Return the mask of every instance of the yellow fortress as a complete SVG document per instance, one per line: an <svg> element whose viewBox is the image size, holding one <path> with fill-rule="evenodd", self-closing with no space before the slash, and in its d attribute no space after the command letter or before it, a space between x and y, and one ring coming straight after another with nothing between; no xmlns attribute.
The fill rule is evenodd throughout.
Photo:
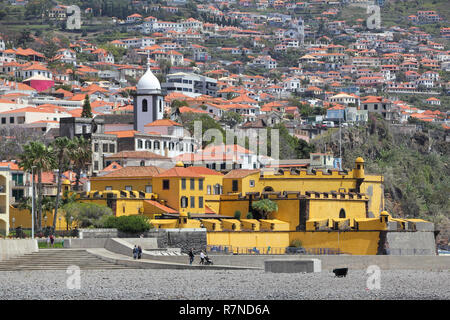
<svg viewBox="0 0 450 320"><path fill-rule="evenodd" d="M202 167L184 167L183 163L178 163L174 168L167 170L155 167L125 167L104 176L91 178L91 191L78 195L81 202L93 202L110 206L116 216L142 214L151 218L151 223L157 228L206 228L208 246L226 247L235 252L261 251L277 253L284 253L287 247L294 242L311 251L322 250L351 254L381 254L385 249L388 232L434 231L434 225L419 219L396 219L384 210L383 176L365 174L363 158L357 158L352 171L323 170L308 172L304 170L248 170L236 169L224 175L214 170ZM262 199L269 199L277 204L278 210L270 213L268 217L262 217L252 204Z"/></svg>

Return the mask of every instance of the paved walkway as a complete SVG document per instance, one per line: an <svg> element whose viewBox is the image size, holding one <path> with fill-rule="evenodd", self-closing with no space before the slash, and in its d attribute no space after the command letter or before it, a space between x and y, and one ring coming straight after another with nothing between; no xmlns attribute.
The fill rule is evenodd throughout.
<svg viewBox="0 0 450 320"><path fill-rule="evenodd" d="M253 267L238 266L216 265L201 265L195 264L191 265L187 264L154 260L148 259L142 259L136 260L131 257L120 254L114 253L103 248L93 248L91 249L86 249L86 251L94 255L103 260L117 264L126 266L131 267L146 268L151 269L183 269L204 270L208 269L217 270L261 270L261 268Z"/></svg>

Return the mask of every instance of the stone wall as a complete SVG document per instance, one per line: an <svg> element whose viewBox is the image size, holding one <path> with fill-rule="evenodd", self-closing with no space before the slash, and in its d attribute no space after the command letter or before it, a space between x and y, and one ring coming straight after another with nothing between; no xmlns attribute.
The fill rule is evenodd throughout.
<svg viewBox="0 0 450 320"><path fill-rule="evenodd" d="M206 229L204 228L184 228L180 229L152 229L143 233L144 238L156 238L158 248L180 248L182 253L187 253L190 248L194 248L195 253L199 253L201 250L206 251L207 240ZM139 238L141 234L129 234L121 232L116 229L79 229L80 239L91 239L114 238Z"/></svg>
<svg viewBox="0 0 450 320"><path fill-rule="evenodd" d="M390 255L436 255L436 244L434 234L434 232L419 231L415 232L387 232L386 237L386 241L388 245Z"/></svg>
<svg viewBox="0 0 450 320"><path fill-rule="evenodd" d="M183 229L159 229L158 242L158 248L180 248L182 253L187 253L192 248L194 249L194 253L199 253L201 250L206 251L207 241L206 229L202 228L194 229L187 228Z"/></svg>
<svg viewBox="0 0 450 320"><path fill-rule="evenodd" d="M0 239L0 261L12 258L18 256L35 252L38 252L38 245L36 239Z"/></svg>

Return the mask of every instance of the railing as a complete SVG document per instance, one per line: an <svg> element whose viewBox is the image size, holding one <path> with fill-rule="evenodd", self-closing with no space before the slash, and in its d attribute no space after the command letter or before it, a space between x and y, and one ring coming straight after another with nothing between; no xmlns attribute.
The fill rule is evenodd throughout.
<svg viewBox="0 0 450 320"><path fill-rule="evenodd" d="M216 254L253 255L282 255L286 254L293 255L333 255L346 254L339 249L335 248L310 248L280 247L239 247L216 245L207 245L206 249L207 253Z"/></svg>

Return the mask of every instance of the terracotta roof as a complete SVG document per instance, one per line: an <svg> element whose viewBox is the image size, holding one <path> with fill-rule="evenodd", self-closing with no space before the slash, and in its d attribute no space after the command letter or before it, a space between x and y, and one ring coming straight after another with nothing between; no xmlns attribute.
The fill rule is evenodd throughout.
<svg viewBox="0 0 450 320"><path fill-rule="evenodd" d="M145 125L145 127L154 126L181 126L182 128L182 125L172 120L166 119L159 119L161 120L156 120L152 122Z"/></svg>
<svg viewBox="0 0 450 320"><path fill-rule="evenodd" d="M165 171L157 175L156 177L183 177L200 178L203 176L193 171L189 168L179 167L175 167L173 168Z"/></svg>
<svg viewBox="0 0 450 320"><path fill-rule="evenodd" d="M114 178L133 178L152 177L156 176L164 172L164 169L154 166L130 166L117 170L116 170L104 176L91 178L91 179Z"/></svg>
<svg viewBox="0 0 450 320"><path fill-rule="evenodd" d="M178 213L177 211L167 206L163 205L156 201L152 200L146 200L144 201L150 204L167 213Z"/></svg>
<svg viewBox="0 0 450 320"><path fill-rule="evenodd" d="M105 157L108 158L129 158L148 159L171 159L149 151L122 151L115 154Z"/></svg>
<svg viewBox="0 0 450 320"><path fill-rule="evenodd" d="M243 178L249 175L260 172L260 170L239 169L238 169L236 169L231 171L224 176L224 178Z"/></svg>

